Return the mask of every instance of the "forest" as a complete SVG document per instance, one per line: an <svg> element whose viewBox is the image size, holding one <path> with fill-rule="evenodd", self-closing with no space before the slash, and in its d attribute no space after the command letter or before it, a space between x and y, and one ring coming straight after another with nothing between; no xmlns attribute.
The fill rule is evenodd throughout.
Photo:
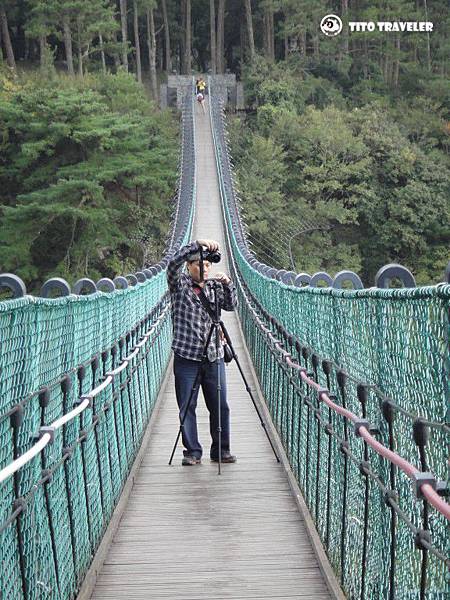
<svg viewBox="0 0 450 600"><path fill-rule="evenodd" d="M353 269L371 286L377 269L388 262L400 262L411 269L420 285L441 281L450 245L450 7L447 0L343 0L335 2L321 0L0 0L0 271L14 272L35 287L49 276L112 276L150 263L161 256L177 182L178 114L158 109L158 87L170 73L192 74L233 72L244 82L246 113L228 116L238 188L253 248L261 261L297 271L305 271ZM432 21L432 31L351 31L348 22ZM330 12L341 16L344 26L339 36L327 37L320 29L321 19Z"/></svg>

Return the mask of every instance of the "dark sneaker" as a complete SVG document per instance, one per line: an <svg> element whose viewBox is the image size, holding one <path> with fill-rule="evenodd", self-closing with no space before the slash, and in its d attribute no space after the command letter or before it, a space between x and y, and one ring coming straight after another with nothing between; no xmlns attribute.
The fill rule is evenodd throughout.
<svg viewBox="0 0 450 600"><path fill-rule="evenodd" d="M232 453L224 453L221 458L221 463L235 463L237 462L237 458L236 456L231 454ZM219 462L218 458L211 458L212 463L213 462Z"/></svg>
<svg viewBox="0 0 450 600"><path fill-rule="evenodd" d="M187 455L183 457L182 461L182 465L185 466L192 466L194 465L201 464L201 459L191 455Z"/></svg>

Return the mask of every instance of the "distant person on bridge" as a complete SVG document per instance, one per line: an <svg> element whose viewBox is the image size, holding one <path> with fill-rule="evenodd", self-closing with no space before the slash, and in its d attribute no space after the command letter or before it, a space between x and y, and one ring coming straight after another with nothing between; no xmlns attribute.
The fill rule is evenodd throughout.
<svg viewBox="0 0 450 600"><path fill-rule="evenodd" d="M205 105L205 101L204 96L202 93L198 93L197 96L197 100L200 105L201 105L203 112L204 113L206 113Z"/></svg>
<svg viewBox="0 0 450 600"><path fill-rule="evenodd" d="M203 96L205 96L206 90L206 83L202 77L201 77L196 80L196 94L197 96L200 92Z"/></svg>
<svg viewBox="0 0 450 600"><path fill-rule="evenodd" d="M211 264L208 260L203 260L204 277L201 281L200 262L200 246L210 252L216 252L219 247L217 241L200 239L180 249L171 259L168 265L167 274L171 303L173 330L174 371L177 402L180 412L180 423L184 415L195 379L201 368L200 383L210 417L210 432L212 440L210 455L212 461L219 462L219 437L218 426L219 422L217 392L218 378L214 334L207 348L207 360L203 360L206 342L212 321L199 297L202 291L210 303L214 301L213 282L208 276ZM182 464L187 466L201 464L202 448L198 438L196 411L198 387L193 396L182 428L183 454ZM221 391L220 413L221 421L221 463L235 463L237 458L230 453L230 426L229 409L226 397L226 383L223 347L221 343L218 354ZM237 304L236 288L228 276L223 273L217 273L214 278L219 307L227 311L233 311ZM183 272L183 265L186 265L187 272Z"/></svg>
<svg viewBox="0 0 450 600"><path fill-rule="evenodd" d="M198 102L201 106L204 113L206 112L205 105L206 83L202 77L201 77L196 80L195 88L196 92L196 97Z"/></svg>

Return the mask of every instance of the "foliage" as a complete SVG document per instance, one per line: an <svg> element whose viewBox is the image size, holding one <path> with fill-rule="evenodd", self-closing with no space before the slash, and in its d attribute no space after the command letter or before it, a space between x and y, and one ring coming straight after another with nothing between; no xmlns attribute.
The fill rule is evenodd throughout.
<svg viewBox="0 0 450 600"><path fill-rule="evenodd" d="M0 169L0 225L3 234L0 243L0 271L12 271L27 280L41 283L47 276L58 275L73 279L85 275L92 277L110 276L141 265L146 260L159 258L170 213L169 199L173 191L176 173L177 137L174 124L168 114L157 112L139 85L126 73L74 80L63 77L41 82L32 79L12 89L3 83L0 95L1 152Z"/></svg>
<svg viewBox="0 0 450 600"><path fill-rule="evenodd" d="M26 29L30 36L37 37L53 35L61 42L64 38L64 29L70 31L77 53L78 58L83 64L78 64L79 72L83 73L83 65L86 65L90 56L100 51L99 34L103 40L103 49L114 51L118 48L115 39L118 26L114 16L115 10L114 4L108 0L27 0L28 17L26 23Z"/></svg>
<svg viewBox="0 0 450 600"><path fill-rule="evenodd" d="M412 85L423 92L417 96L391 94L380 78L371 80L355 79L353 88L345 74L336 77L336 71L325 60L319 64L315 76L308 73L301 60L291 59L273 65L259 57L245 69L245 81L249 100L257 110L230 128L237 165L237 179L242 195L250 235L260 259L283 268L305 271L353 269L360 272L367 284L371 283L378 268L389 262L401 262L413 271L419 284L440 281L448 259L450 210L449 112L447 105L448 88L438 75L421 70ZM425 87L424 81L433 82L432 87ZM283 172L282 180L275 176Z"/></svg>

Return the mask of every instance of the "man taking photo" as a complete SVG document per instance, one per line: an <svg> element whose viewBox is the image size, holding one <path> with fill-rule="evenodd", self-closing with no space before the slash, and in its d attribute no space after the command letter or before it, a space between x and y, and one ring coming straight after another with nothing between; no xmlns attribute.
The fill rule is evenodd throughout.
<svg viewBox="0 0 450 600"><path fill-rule="evenodd" d="M236 289L228 276L223 273L217 273L213 280L208 279L211 263L207 260L203 260L203 279L201 275L201 248L207 255L218 251L219 245L216 241L200 239L180 249L171 259L166 270L171 300L171 309L173 328L174 373L177 400L181 422L185 414L193 386L200 369L200 382L210 418L210 432L212 440L210 455L211 460L215 462L219 461L219 410L217 398L218 376L220 380L221 463L235 463L237 458L230 453L230 426L229 409L226 397L226 384L223 346L220 342L218 356L216 350L215 331L212 335L205 354L205 348L212 321L200 297L203 293L214 312L214 293L216 293L219 308L229 311L233 311L237 303ZM182 430L183 454L182 465L188 466L201 464L202 448L198 438L196 410L199 387L197 387L191 399ZM188 272L182 272L185 264ZM219 360L219 375L216 361Z"/></svg>

